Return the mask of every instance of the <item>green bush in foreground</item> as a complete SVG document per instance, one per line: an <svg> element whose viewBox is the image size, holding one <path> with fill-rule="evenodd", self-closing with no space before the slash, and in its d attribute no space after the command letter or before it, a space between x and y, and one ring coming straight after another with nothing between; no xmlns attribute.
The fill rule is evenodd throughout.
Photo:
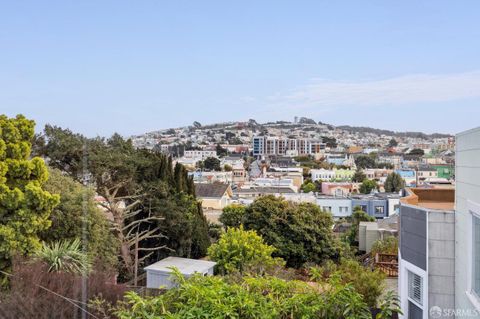
<svg viewBox="0 0 480 319"><path fill-rule="evenodd" d="M240 228L229 228L226 233L222 234L218 242L210 246L208 250L208 255L212 260L217 262L218 271L223 274L237 271L242 272L251 267L256 267L260 265L264 268L277 264L282 264L283 260L271 256L275 248L264 243L263 238L254 231L245 231L241 225Z"/></svg>
<svg viewBox="0 0 480 319"><path fill-rule="evenodd" d="M175 277L179 286L158 297L143 298L132 292L126 294L126 304L116 312L117 316L122 319L139 319L156 318L160 319L193 318L239 318L246 319L255 318L270 319L319 318L354 319L371 318L370 312L361 295L355 291L352 285L341 284L339 277L333 277L323 284L314 287L302 281L287 281L273 277L246 277L234 279L233 277L219 277L195 275L189 279L185 279L175 270Z"/></svg>

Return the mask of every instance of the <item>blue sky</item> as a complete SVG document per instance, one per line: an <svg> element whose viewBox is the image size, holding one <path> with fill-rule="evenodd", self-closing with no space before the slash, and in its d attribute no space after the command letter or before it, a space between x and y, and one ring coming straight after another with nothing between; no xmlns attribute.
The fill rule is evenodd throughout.
<svg viewBox="0 0 480 319"><path fill-rule="evenodd" d="M98 1L24 1L0 2L0 113L11 115L22 113L36 120L39 126L51 123L93 136L117 132L128 135L167 127L189 125L195 120L205 123L254 118L260 121L291 120L295 116L305 116L336 125L361 125L387 129L455 133L480 125L480 1L384 1L194 1L132 0Z"/></svg>

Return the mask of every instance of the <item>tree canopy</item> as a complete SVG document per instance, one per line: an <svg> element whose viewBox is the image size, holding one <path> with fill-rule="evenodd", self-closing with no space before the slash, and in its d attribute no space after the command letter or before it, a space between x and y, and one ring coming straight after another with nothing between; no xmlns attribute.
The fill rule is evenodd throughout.
<svg viewBox="0 0 480 319"><path fill-rule="evenodd" d="M360 193L366 194L370 194L372 191L377 189L378 187L376 180L364 179L361 184L359 189Z"/></svg>
<svg viewBox="0 0 480 319"><path fill-rule="evenodd" d="M116 133L108 139L96 138L88 138L57 127L46 126L43 137L44 143L38 147L37 152L49 158L51 165L67 173L79 182L95 185L95 191L103 198L99 203L111 218L112 231L119 246L120 260L126 276L130 277L134 269L135 246L138 241L139 262L148 264L171 254L187 257L203 257L209 244L208 224L202 212L201 207L195 198L193 180L182 165L173 166L171 157L144 149L135 149L130 140L126 140Z"/></svg>
<svg viewBox="0 0 480 319"><path fill-rule="evenodd" d="M289 267L299 267L308 262L318 263L326 259L338 257L338 247L331 230L333 223L333 218L331 214L323 211L316 205L309 203L303 203L299 204L288 202L282 198L277 198L272 195L259 197L249 206L246 209L243 221L245 229L254 230L263 237L266 243L277 248L273 255L284 259Z"/></svg>
<svg viewBox="0 0 480 319"><path fill-rule="evenodd" d="M18 115L15 119L0 115L0 214L1 218L0 225L0 269L3 270L11 265L11 259L13 255L18 254L23 255L32 253L41 247L39 233L49 228L51 223L49 217L53 209L59 202L59 196L52 194L44 189L44 185L48 178L48 171L42 158L36 157L30 158L32 142L34 135L34 121L26 119L23 115Z"/></svg>
<svg viewBox="0 0 480 319"><path fill-rule="evenodd" d="M385 193L386 192L398 192L405 187L405 183L403 179L398 173L394 172L393 172L388 175L384 184Z"/></svg>

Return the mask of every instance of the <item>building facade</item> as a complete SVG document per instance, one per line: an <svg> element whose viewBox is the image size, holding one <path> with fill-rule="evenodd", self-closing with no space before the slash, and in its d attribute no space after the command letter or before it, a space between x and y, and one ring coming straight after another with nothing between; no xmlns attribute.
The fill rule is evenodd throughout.
<svg viewBox="0 0 480 319"><path fill-rule="evenodd" d="M317 139L294 139L278 137L256 136L252 140L253 146L253 156L288 156L311 155L320 153L321 151L325 149L325 143Z"/></svg>
<svg viewBox="0 0 480 319"><path fill-rule="evenodd" d="M443 318L441 312L437 318L438 310L455 309L455 233L454 190L448 189L424 189L417 188L408 190L409 195L401 200L400 208L399 255L399 276L398 283L399 295L403 314L400 318L411 319ZM435 316L430 316L433 310Z"/></svg>
<svg viewBox="0 0 480 319"><path fill-rule="evenodd" d="M467 314L476 314L479 316L470 316L473 318L480 318L480 128L461 133L456 136L456 208L455 239L456 243L455 260L455 308L462 310Z"/></svg>

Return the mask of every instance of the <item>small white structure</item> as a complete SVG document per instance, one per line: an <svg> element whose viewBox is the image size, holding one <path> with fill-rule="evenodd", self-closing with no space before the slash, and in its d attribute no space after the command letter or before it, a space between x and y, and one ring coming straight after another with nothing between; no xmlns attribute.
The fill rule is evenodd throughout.
<svg viewBox="0 0 480 319"><path fill-rule="evenodd" d="M187 278L191 276L195 273L199 273L205 275L213 275L214 267L217 263L210 261L200 260L176 257L168 257L164 259L148 266L144 268L147 275L147 279L146 288L166 288L168 289L176 286L175 282L172 282L172 271L171 267L177 268L183 276Z"/></svg>

